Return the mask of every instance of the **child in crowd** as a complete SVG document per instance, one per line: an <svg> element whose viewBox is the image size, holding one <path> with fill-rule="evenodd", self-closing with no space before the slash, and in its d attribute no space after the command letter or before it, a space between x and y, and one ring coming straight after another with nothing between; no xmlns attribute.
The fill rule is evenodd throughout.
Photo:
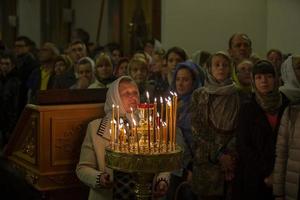
<svg viewBox="0 0 300 200"><path fill-rule="evenodd" d="M78 63L78 77L77 81L74 85L69 88L71 89L87 89L94 80L94 72L95 64L93 60L91 58L87 57L84 57L80 59Z"/></svg>
<svg viewBox="0 0 300 200"><path fill-rule="evenodd" d="M114 70L114 76L117 77L117 78L122 76L127 75L127 70L129 61L128 58L124 57L120 59L117 65Z"/></svg>

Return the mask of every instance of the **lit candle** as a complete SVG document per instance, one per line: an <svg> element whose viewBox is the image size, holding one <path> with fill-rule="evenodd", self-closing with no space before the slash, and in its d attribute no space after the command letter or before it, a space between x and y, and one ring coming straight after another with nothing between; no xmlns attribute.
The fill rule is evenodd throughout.
<svg viewBox="0 0 300 200"><path fill-rule="evenodd" d="M156 143L156 128L155 130L156 124L156 120L157 106L157 100L155 97L154 101L153 116L153 132L154 138L153 139L154 141L152 142Z"/></svg>
<svg viewBox="0 0 300 200"><path fill-rule="evenodd" d="M163 102L164 104L163 99L164 98L160 97L161 109L160 107L161 117L162 121L163 119L164 114L163 116L164 111L163 113L164 109L164 105Z"/></svg>
<svg viewBox="0 0 300 200"><path fill-rule="evenodd" d="M120 125L120 116L119 109L119 105L116 106L117 112L117 127L118 135L120 135L120 127L119 129Z"/></svg>
<svg viewBox="0 0 300 200"><path fill-rule="evenodd" d="M166 122L163 122L162 126L163 128L163 139L166 146L166 151L167 149L167 126Z"/></svg>
<svg viewBox="0 0 300 200"><path fill-rule="evenodd" d="M111 122L111 127L110 131L111 135L111 141L113 148L114 146L114 137L115 135L113 129L114 131L114 124L112 119Z"/></svg>
<svg viewBox="0 0 300 200"><path fill-rule="evenodd" d="M169 135L170 145L174 144L173 143L173 109L171 101L168 102L169 110L169 114L170 112L169 117L169 124L168 129L169 127Z"/></svg>
<svg viewBox="0 0 300 200"><path fill-rule="evenodd" d="M177 115L177 102L178 104L177 99L177 95L175 91L174 94L174 138L173 143L174 141L174 147L176 144L176 129Z"/></svg>
<svg viewBox="0 0 300 200"><path fill-rule="evenodd" d="M168 132L169 130L170 123L169 110L169 106L167 98L166 101L167 102L166 105L166 121L165 119L166 125L166 131ZM165 142L167 146L168 144L169 136L168 138L169 134L169 133L167 133Z"/></svg>
<svg viewBox="0 0 300 200"><path fill-rule="evenodd" d="M160 132L160 128L161 127L157 126L157 133L158 147L158 152L160 152L161 140Z"/></svg>
<svg viewBox="0 0 300 200"><path fill-rule="evenodd" d="M113 141L114 144L115 140L115 127L114 123L115 119L114 120L115 112L115 108L114 110L115 106L116 105L112 104L112 121L113 125L112 127Z"/></svg>
<svg viewBox="0 0 300 200"><path fill-rule="evenodd" d="M109 131L110 137L110 145L112 148L112 131L110 127Z"/></svg>
<svg viewBox="0 0 300 200"><path fill-rule="evenodd" d="M128 131L127 136L128 150L130 153L130 131ZM126 125L127 130L129 130L129 125L127 122Z"/></svg>
<svg viewBox="0 0 300 200"><path fill-rule="evenodd" d="M139 148L140 150L139 145L139 141L137 129L137 125L135 120L133 118L133 122L135 129L135 139L136 139L138 154L139 152Z"/></svg>
<svg viewBox="0 0 300 200"><path fill-rule="evenodd" d="M151 141L150 132L150 102L149 93L147 90L146 94L147 100L147 112L148 110L147 115L148 129L148 149L150 153L150 139Z"/></svg>

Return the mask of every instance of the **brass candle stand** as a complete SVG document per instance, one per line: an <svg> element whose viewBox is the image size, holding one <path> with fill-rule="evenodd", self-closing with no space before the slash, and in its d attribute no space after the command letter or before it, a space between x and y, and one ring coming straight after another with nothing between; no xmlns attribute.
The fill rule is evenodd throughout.
<svg viewBox="0 0 300 200"><path fill-rule="evenodd" d="M181 151L180 147L176 146L175 150L162 153L158 153L148 154L123 152L114 150L109 145L106 150L105 160L107 167L120 171L128 173L132 173L136 183L135 193L138 200L147 200L152 198L152 187L153 179L155 175L161 172L170 172L179 169L181 164Z"/></svg>
<svg viewBox="0 0 300 200"><path fill-rule="evenodd" d="M136 183L135 193L138 200L152 199L152 185L154 176L161 172L170 172L181 168L182 150L176 143L176 123L177 97L176 93L171 93L174 98L166 98L164 103L161 97L160 100L160 110L158 113L156 98L153 103L150 103L149 98L149 94L147 93L148 102L146 103L139 104L137 109L138 117L134 117L132 109L131 112L131 122L126 124L124 120L119 117L119 106L112 105L112 116L110 134L110 145L106 149L105 160L106 166L114 170L120 171L128 173L132 173Z"/></svg>

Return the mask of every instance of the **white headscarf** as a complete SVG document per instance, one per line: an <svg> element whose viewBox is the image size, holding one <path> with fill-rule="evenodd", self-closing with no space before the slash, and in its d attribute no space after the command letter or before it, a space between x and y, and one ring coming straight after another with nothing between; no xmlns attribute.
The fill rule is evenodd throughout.
<svg viewBox="0 0 300 200"><path fill-rule="evenodd" d="M122 76L110 84L109 88L106 95L106 101L104 106L104 110L106 114L107 115L111 115L112 109L112 105L119 105L119 108L120 116L126 116L126 117L131 123L131 120L130 113L126 113L123 103L119 94L119 85L121 80L125 79L130 81L137 86L131 77L127 76ZM138 92L138 89L137 90Z"/></svg>
<svg viewBox="0 0 300 200"><path fill-rule="evenodd" d="M300 85L299 81L296 76L293 66L292 60L293 56L289 56L283 64L282 63L281 70L281 77L284 83L284 85L279 88L280 91L286 95L291 102L295 102L300 100Z"/></svg>

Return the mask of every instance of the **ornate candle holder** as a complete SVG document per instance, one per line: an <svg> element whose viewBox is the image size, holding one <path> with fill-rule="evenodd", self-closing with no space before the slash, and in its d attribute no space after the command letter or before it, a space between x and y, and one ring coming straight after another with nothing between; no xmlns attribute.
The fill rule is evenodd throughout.
<svg viewBox="0 0 300 200"><path fill-rule="evenodd" d="M112 110L113 110L111 124L111 140L110 144L106 149L106 153L105 157L107 167L123 172L132 173L136 183L136 187L135 191L137 199L150 199L152 195L151 188L154 175L163 172L173 171L180 168L181 164L182 151L180 147L176 145L176 125L175 127L176 122L177 98L174 94L173 99L169 98L165 100L165 106L161 100L160 108L160 112L157 112L157 103L155 99L153 104L149 102L138 105L138 121L133 116L133 109L132 112L132 122L130 125L123 122L119 117L118 106L113 105Z"/></svg>

